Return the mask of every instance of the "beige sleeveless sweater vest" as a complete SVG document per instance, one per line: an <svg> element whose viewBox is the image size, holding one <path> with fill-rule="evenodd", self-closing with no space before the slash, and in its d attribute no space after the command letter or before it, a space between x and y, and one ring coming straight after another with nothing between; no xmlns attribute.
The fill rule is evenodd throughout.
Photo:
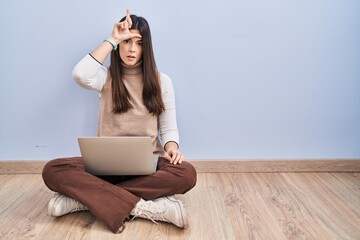
<svg viewBox="0 0 360 240"><path fill-rule="evenodd" d="M143 102L142 96L143 86L143 79L142 62L139 63L131 67L123 65L122 67L123 81L125 86L128 91L130 98L130 102L133 106L133 108L124 113L119 114L115 114L112 112L113 108L113 104L111 86L111 80L109 76L106 81L101 93L97 135L100 136L149 136L152 140L154 153L162 153L163 151L158 138L158 117L150 114Z"/></svg>

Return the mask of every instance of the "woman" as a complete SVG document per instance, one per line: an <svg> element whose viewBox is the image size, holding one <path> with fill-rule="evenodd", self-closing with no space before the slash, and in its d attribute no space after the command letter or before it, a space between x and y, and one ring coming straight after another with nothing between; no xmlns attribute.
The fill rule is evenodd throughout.
<svg viewBox="0 0 360 240"><path fill-rule="evenodd" d="M168 222L185 229L188 225L186 211L180 200L175 199L172 195L185 193L194 187L196 182L196 172L193 166L184 160L184 156L178 149L179 138L177 129L174 94L171 79L166 75L157 71L153 53L151 35L149 25L144 18L133 15L127 10L126 16L114 25L111 35L93 51L82 59L75 67L73 71L73 78L84 88L98 91L100 96L100 105L97 136L151 136L153 143L153 150L155 154L160 154L156 171L153 175L132 177L122 176L103 177L92 175L86 172L81 158L65 158L49 161L43 169L43 178L46 185L52 190L58 193L48 203L48 213L52 216L57 217L74 211L89 210L115 233L123 231L124 223L131 216ZM111 52L111 61L109 69L102 65Z"/></svg>

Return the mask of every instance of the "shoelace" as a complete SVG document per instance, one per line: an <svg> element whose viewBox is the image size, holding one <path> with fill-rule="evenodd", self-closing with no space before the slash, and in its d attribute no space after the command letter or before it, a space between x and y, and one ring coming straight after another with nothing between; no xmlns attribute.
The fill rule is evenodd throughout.
<svg viewBox="0 0 360 240"><path fill-rule="evenodd" d="M79 202L73 199L70 199L75 202L76 207L72 212L84 210L87 210L87 208Z"/></svg>
<svg viewBox="0 0 360 240"><path fill-rule="evenodd" d="M88 209L80 203L79 202L75 204L77 205L76 208L72 210L72 212L86 210Z"/></svg>
<svg viewBox="0 0 360 240"><path fill-rule="evenodd" d="M151 202L146 202L138 206L139 207L135 210L135 214L131 220L135 219L137 217L145 216L145 217L153 222L153 223L157 224L159 223L155 221L155 219L159 221L169 222L168 220L163 217L163 213L166 211L165 204L162 208L156 205L155 203ZM149 215L155 215L155 217L154 218ZM149 212L150 212L150 214L146 213Z"/></svg>

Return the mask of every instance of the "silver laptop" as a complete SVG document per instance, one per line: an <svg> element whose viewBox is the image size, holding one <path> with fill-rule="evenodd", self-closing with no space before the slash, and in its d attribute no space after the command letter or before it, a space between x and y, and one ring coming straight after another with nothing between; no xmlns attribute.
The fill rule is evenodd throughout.
<svg viewBox="0 0 360 240"><path fill-rule="evenodd" d="M80 137L78 141L81 153L86 171L95 175L150 175L156 171L158 156L153 154L151 137Z"/></svg>

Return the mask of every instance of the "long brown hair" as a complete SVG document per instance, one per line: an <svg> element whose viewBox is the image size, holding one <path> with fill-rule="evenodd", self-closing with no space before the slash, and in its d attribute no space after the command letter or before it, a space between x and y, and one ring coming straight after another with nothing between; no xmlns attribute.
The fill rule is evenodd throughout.
<svg viewBox="0 0 360 240"><path fill-rule="evenodd" d="M142 95L145 106L151 114L159 116L164 110L164 104L162 98L159 74L156 65L153 51L150 28L148 22L142 17L134 15L130 15L132 21L132 25L131 29L138 29L142 37L142 46L143 52L142 57L143 79L143 91ZM113 106L113 113L122 113L126 112L133 107L129 100L129 94L122 80L121 65L121 58L118 50L113 50L111 53L111 61L109 69L111 80ZM120 20L120 22L125 21L125 17Z"/></svg>

